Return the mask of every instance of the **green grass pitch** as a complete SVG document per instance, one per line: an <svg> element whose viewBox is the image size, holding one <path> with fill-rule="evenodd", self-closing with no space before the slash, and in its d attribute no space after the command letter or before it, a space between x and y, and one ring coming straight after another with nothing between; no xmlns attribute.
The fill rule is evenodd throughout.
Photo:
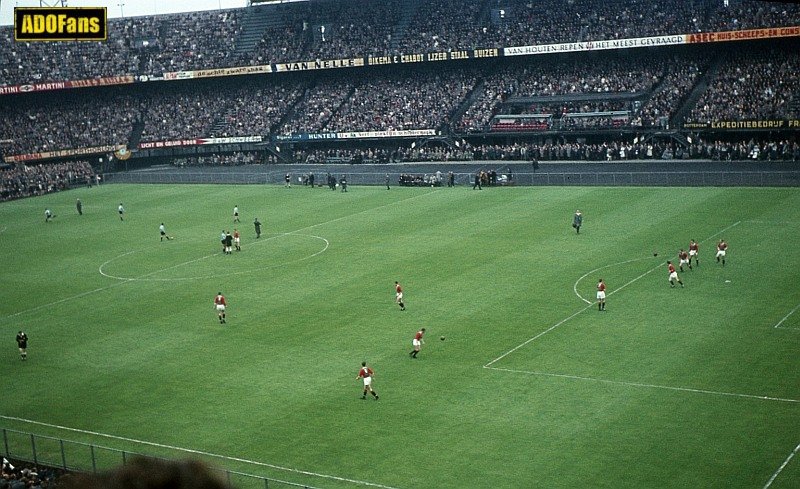
<svg viewBox="0 0 800 489"><path fill-rule="evenodd" d="M711 188L410 188L352 187L348 193L283 186L107 185L0 204L2 352L0 427L159 456L199 457L218 467L319 487L457 488L588 487L800 487L800 459L791 457L800 442L800 309L800 193L797 189ZM700 242L700 266L680 274L686 288L669 288L665 263L693 239ZM373 367L379 400L363 400L356 374L363 359ZM243 251L220 255L219 233L239 228ZM220 325L211 301L219 290L228 297L227 325ZM606 312L594 306L595 284L601 276L609 286ZM13 338L20 328L30 336L28 361L20 361ZM428 332L419 359L409 359L412 335L423 326ZM723 237L730 245L725 268L714 260L715 242ZM394 280L404 285L407 310L402 313L394 302ZM56 446L38 446L38 457L61 461ZM585 215L579 236L570 225L576 208ZM158 228L162 221L175 240L160 242ZM31 443L11 436L12 453ZM263 222L263 237L255 240L253 218ZM233 206L240 208L242 223L232 224ZM116 215L119 202L127 208L124 222ZM83 217L75 211L75 198L83 200ZM46 206L58 217L45 224ZM239 479L240 487L261 487Z"/></svg>

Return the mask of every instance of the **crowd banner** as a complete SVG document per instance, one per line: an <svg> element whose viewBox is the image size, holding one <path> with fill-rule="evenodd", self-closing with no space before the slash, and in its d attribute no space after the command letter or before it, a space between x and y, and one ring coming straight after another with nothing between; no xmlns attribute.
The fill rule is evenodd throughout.
<svg viewBox="0 0 800 489"><path fill-rule="evenodd" d="M38 92L76 88L119 85L129 84L134 83L135 77L131 75L125 75L121 76L113 76L90 79L55 82L34 83L28 84L18 85L0 86L0 95Z"/></svg>
<svg viewBox="0 0 800 489"><path fill-rule="evenodd" d="M300 142L322 140L338 140L361 139L387 138L410 137L424 137L436 135L436 129L416 129L414 130L398 130L376 131L355 131L328 133L300 133L284 135L276 135L274 139L278 142Z"/></svg>
<svg viewBox="0 0 800 489"><path fill-rule="evenodd" d="M446 61L481 58L491 58L501 56L501 49L493 48L487 49L480 49L458 50L438 52L407 54L403 54L380 56L370 56L366 58L366 64L371 66L376 65L403 64L412 63L442 61Z"/></svg>
<svg viewBox="0 0 800 489"><path fill-rule="evenodd" d="M100 86L131 84L129 83L169 80L180 80L241 75L321 70L381 65L450 61L505 56L518 56L653 47L675 45L792 37L800 36L800 26L781 27L715 32L668 35L608 40L601 40L495 48L473 49L333 59L284 62L267 65L245 66L213 69L191 70L153 74L115 76L81 80L0 86L0 95Z"/></svg>
<svg viewBox="0 0 800 489"><path fill-rule="evenodd" d="M671 35L621 39L592 41L585 41L539 45L511 47L502 49L504 56L514 56L594 51L616 49L625 49L657 46L678 45L686 43L686 36L682 34L677 35Z"/></svg>
<svg viewBox="0 0 800 489"><path fill-rule="evenodd" d="M283 63L278 63L272 67L273 72L308 71L340 68L361 67L365 65L365 61L363 57L357 58L349 58L335 59L304 61L299 61Z"/></svg>
<svg viewBox="0 0 800 489"><path fill-rule="evenodd" d="M193 78L202 78L228 76L245 75L255 74L272 73L273 71L271 65L256 65L254 66L247 66L215 69L197 70L193 71Z"/></svg>
<svg viewBox="0 0 800 489"><path fill-rule="evenodd" d="M792 26L788 27L780 27L744 30L686 34L687 43L705 43L718 42L737 41L759 39L789 37L800 36L800 26Z"/></svg>
<svg viewBox="0 0 800 489"><path fill-rule="evenodd" d="M166 148L209 145L230 144L253 143L257 143L262 142L263 137L259 135L254 136L231 137L213 138L190 138L177 140L146 142L139 142L138 149L147 149Z"/></svg>
<svg viewBox="0 0 800 489"><path fill-rule="evenodd" d="M106 146L101 146L62 150L16 155L5 156L3 160L7 163L17 163L21 162L43 160L47 159L68 157L84 155L90 155L112 153L125 148L125 145L108 145Z"/></svg>
<svg viewBox="0 0 800 489"><path fill-rule="evenodd" d="M195 78L195 71L180 71L178 72L167 72L163 74L164 80L182 80L191 79Z"/></svg>
<svg viewBox="0 0 800 489"><path fill-rule="evenodd" d="M729 121L724 120L718 121L692 122L683 123L683 129L703 129L726 130L733 130L744 129L748 130L757 129L774 129L778 130L789 129L800 129L800 119L772 119L768 120L751 120Z"/></svg>

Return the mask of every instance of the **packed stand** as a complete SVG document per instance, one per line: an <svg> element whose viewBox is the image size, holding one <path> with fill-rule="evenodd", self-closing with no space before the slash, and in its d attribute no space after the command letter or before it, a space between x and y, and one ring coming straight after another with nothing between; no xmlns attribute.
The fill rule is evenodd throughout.
<svg viewBox="0 0 800 489"><path fill-rule="evenodd" d="M481 92L459 121L455 128L468 132L481 132L496 126L497 120L490 126L495 115L512 114L563 114L624 110L633 111L632 102L616 100L612 97L619 94L645 96L662 78L667 66L666 59L662 57L635 59L618 59L577 56L570 61L557 64L542 62L509 65L490 75L484 81ZM546 104L534 102L524 110L504 105L515 98L527 97L585 96L584 100L551 102ZM550 129L550 118L541 118L535 121L521 119L515 123L501 123L500 130L516 130L516 126L528 126L519 129L544 130ZM599 123L591 118L575 118L568 127L592 127ZM618 127L620 118L611 118L602 127ZM598 99L598 94L611 97L607 99Z"/></svg>
<svg viewBox="0 0 800 489"><path fill-rule="evenodd" d="M448 122L452 113L474 87L477 80L476 75L471 71L464 70L435 73L431 71L406 72L398 76L369 78L362 81L357 85L352 95L331 118L327 125L328 131L374 131L420 129L435 129Z"/></svg>
<svg viewBox="0 0 800 489"><path fill-rule="evenodd" d="M218 11L194 12L153 17L142 20L156 24L149 26L149 35L158 35L156 48L148 52L148 74L159 74L167 72L236 66L244 63L236 55L236 40L241 31L241 20L244 14L244 8Z"/></svg>
<svg viewBox="0 0 800 489"><path fill-rule="evenodd" d="M682 59L676 58L670 65L669 73L664 78L663 86L645 103L640 112L641 126L647 128L668 128L669 122L677 109L694 87L702 73L701 63L707 66L707 60L689 59Z"/></svg>
<svg viewBox="0 0 800 489"><path fill-rule="evenodd" d="M308 13L307 25L315 29L313 33L313 44L310 49L315 59L342 58L385 54L390 52L395 25L401 17L405 7L398 1L368 0L354 0L346 2L335 0L314 3ZM319 27L325 25L324 31Z"/></svg>
<svg viewBox="0 0 800 489"><path fill-rule="evenodd" d="M145 123L141 138L143 142L161 141L212 136L212 128L217 119L223 116L230 99L220 94L204 90L182 90L167 85L167 89L148 95L144 102L143 116Z"/></svg>
<svg viewBox="0 0 800 489"><path fill-rule="evenodd" d="M134 21L128 20L108 21L108 40L104 42L15 42L13 27L0 27L0 86L39 82L77 80L133 74L139 73L139 55L131 49L132 39L129 34Z"/></svg>
<svg viewBox="0 0 800 489"><path fill-rule="evenodd" d="M42 195L67 189L72 185L86 185L91 186L95 175L91 166L86 160L64 163L27 165L19 164L0 170L0 200L4 201L26 197Z"/></svg>
<svg viewBox="0 0 800 489"><path fill-rule="evenodd" d="M786 75L800 73L800 54L792 51L773 51L769 53L740 51L725 60L687 118L687 120L695 122L781 119L800 116L792 111L791 104L793 96L800 95L800 77Z"/></svg>
<svg viewBox="0 0 800 489"><path fill-rule="evenodd" d="M318 133L323 131L336 112L347 99L353 89L353 83L343 76L338 79L321 81L307 92L304 98L295 106L292 118L285 122L280 130L280 134L309 133Z"/></svg>
<svg viewBox="0 0 800 489"><path fill-rule="evenodd" d="M254 164L277 163L277 159L274 156L266 157L263 152L233 152L235 153L203 155L201 156L179 157L172 159L172 164L179 167L194 166L234 166Z"/></svg>
<svg viewBox="0 0 800 489"><path fill-rule="evenodd" d="M772 161L800 161L800 143L788 139L768 141L706 141L699 139L682 145L670 140L644 140L636 138L632 140L613 140L597 142L520 142L509 144L485 144L473 145L462 143L455 147L440 145L369 148L363 149L297 149L293 155L293 161L300 163L347 163L358 161L374 163L485 161L587 161L604 162L636 160L691 159L720 161L743 160Z"/></svg>
<svg viewBox="0 0 800 489"><path fill-rule="evenodd" d="M17 155L87 147L126 144L135 122L141 115L140 105L136 98L116 91L112 96L99 97L84 93L73 97L65 97L56 103L44 103L39 99L35 100L27 99L24 103L3 104L6 100L0 99L3 115L0 119L0 139L10 141L3 146L3 155Z"/></svg>
<svg viewBox="0 0 800 489"><path fill-rule="evenodd" d="M482 1L464 2L460 0L430 0L417 3L417 9L397 51L405 53L419 53L433 51L446 51L486 47L479 43L473 34L478 29L479 19L488 15L487 3Z"/></svg>
<svg viewBox="0 0 800 489"><path fill-rule="evenodd" d="M330 2L299 3L290 7L279 6L287 20L283 25L267 29L254 52L236 52L248 9L236 9L109 20L107 42L16 43L11 26L0 28L0 86L39 82L76 80L125 75L153 75L184 70L207 69L313 59L349 57L376 54L416 53L476 48L530 45L729 30L800 25L800 6L787 3L746 0L726 8L719 0L610 0L546 0L539 2L524 0L462 2L458 0L434 0L409 4L398 0L360 0L355 3L337 2L335 10ZM504 19L492 21L492 8L505 9ZM328 25L324 42L322 32L309 32L320 23Z"/></svg>
<svg viewBox="0 0 800 489"><path fill-rule="evenodd" d="M726 6L724 2L714 2L704 31L728 31L752 29L767 27L792 26L800 25L800 5L788 2L772 2L748 0L742 0L738 2L732 2Z"/></svg>
<svg viewBox="0 0 800 489"><path fill-rule="evenodd" d="M223 95L227 101L224 113L219 123L219 128L213 135L219 137L227 137L261 135L268 135L295 102L302 96L305 83L266 83L248 84Z"/></svg>

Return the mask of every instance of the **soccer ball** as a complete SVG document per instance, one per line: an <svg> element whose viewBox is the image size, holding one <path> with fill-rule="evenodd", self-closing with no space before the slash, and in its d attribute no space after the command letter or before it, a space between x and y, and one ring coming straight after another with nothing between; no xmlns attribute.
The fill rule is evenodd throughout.
<svg viewBox="0 0 800 489"><path fill-rule="evenodd" d="M445 336L441 336L440 339L441 341L445 341Z"/></svg>
<svg viewBox="0 0 800 489"><path fill-rule="evenodd" d="M656 257L658 256L658 252L653 252L653 256Z"/></svg>

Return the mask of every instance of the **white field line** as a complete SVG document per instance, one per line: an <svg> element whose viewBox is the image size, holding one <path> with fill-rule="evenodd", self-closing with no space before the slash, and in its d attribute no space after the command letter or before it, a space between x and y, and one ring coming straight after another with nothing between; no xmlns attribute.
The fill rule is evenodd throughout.
<svg viewBox="0 0 800 489"><path fill-rule="evenodd" d="M794 313L799 309L800 309L800 304L796 306L785 316L773 327L776 328L780 328L782 323L783 323ZM785 329L797 329L795 328L782 328Z"/></svg>
<svg viewBox="0 0 800 489"><path fill-rule="evenodd" d="M484 365L484 368L488 368L493 364L535 340L557 328L578 315L592 307L593 307L593 303L589 303L588 305L543 331L531 338L520 344ZM607 295L610 296L663 266L659 264L635 278L624 284Z"/></svg>
<svg viewBox="0 0 800 489"><path fill-rule="evenodd" d="M106 273L103 269L107 264L117 259L135 252L131 251L120 255L111 259L100 265L98 272L105 277L126 281L151 281L166 282L196 280L213 278L217 275L186 277L146 278L156 274L213 257L221 254L221 252L216 253L173 265L169 267L151 272L137 277L122 277L113 275ZM304 234L300 234L296 232L289 233L280 233L276 235L254 243L256 245L270 240L289 235L310 237L324 242L324 247L320 250L309 255L294 260L282 262L283 263L257 268L252 268L236 272L226 272L226 276L238 275L280 267L306 260L313 258L325 252L330 246L330 242L325 238L320 236Z"/></svg>
<svg viewBox="0 0 800 489"><path fill-rule="evenodd" d="M343 482L354 484L361 486L375 487L385 489L397 489L390 486L375 483L308 471L299 469L255 461L237 457L231 457L198 450L179 447L114 435L46 423L22 418L0 415L0 419L4 419L14 421L48 427L66 431L111 439L143 445L173 450L181 452L204 456L230 461L244 463L273 469Z"/></svg>
<svg viewBox="0 0 800 489"><path fill-rule="evenodd" d="M712 395L743 398L790 403L800 403L800 399L783 398L759 395L727 392L685 387L681 387L642 383L636 382L620 381L574 375L532 371L494 367L484 367L491 370L532 375L553 377L618 385L668 390Z"/></svg>
<svg viewBox="0 0 800 489"><path fill-rule="evenodd" d="M590 308L592 304L590 304L557 323L552 326L520 344L484 365L483 368L488 368L495 363L535 340L557 328L576 316ZM621 290L663 266L663 262L626 283L608 294L609 296ZM741 223L741 221L737 221L714 234L700 241L701 244L708 241Z"/></svg>
<svg viewBox="0 0 800 489"><path fill-rule="evenodd" d="M585 278L590 275L604 269L616 266L627 264L635 261L639 261L644 260L650 257L646 257L644 258L638 258L620 262L603 266L595 269L581 276L575 283L573 287L574 293L583 301L588 304L592 304L592 302L581 296L577 289L578 284Z"/></svg>
<svg viewBox="0 0 800 489"><path fill-rule="evenodd" d="M800 450L800 443L794 449L788 456L777 470L773 474L764 486L764 489L768 489L782 471L788 464L791 460Z"/></svg>
<svg viewBox="0 0 800 489"><path fill-rule="evenodd" d="M16 317L23 314L33 312L72 300L77 299L121 285L135 281L132 279L117 279L122 281L107 286L84 292L49 303L34 307L5 316L1 319L6 319ZM367 209L348 215L326 221L322 223L315 224L293 231L283 234L289 234L296 233L316 227L340 221L357 215L387 207L421 197L429 195L428 193L424 193L386 204L369 209ZM163 270L159 270L148 275L161 272Z"/></svg>

